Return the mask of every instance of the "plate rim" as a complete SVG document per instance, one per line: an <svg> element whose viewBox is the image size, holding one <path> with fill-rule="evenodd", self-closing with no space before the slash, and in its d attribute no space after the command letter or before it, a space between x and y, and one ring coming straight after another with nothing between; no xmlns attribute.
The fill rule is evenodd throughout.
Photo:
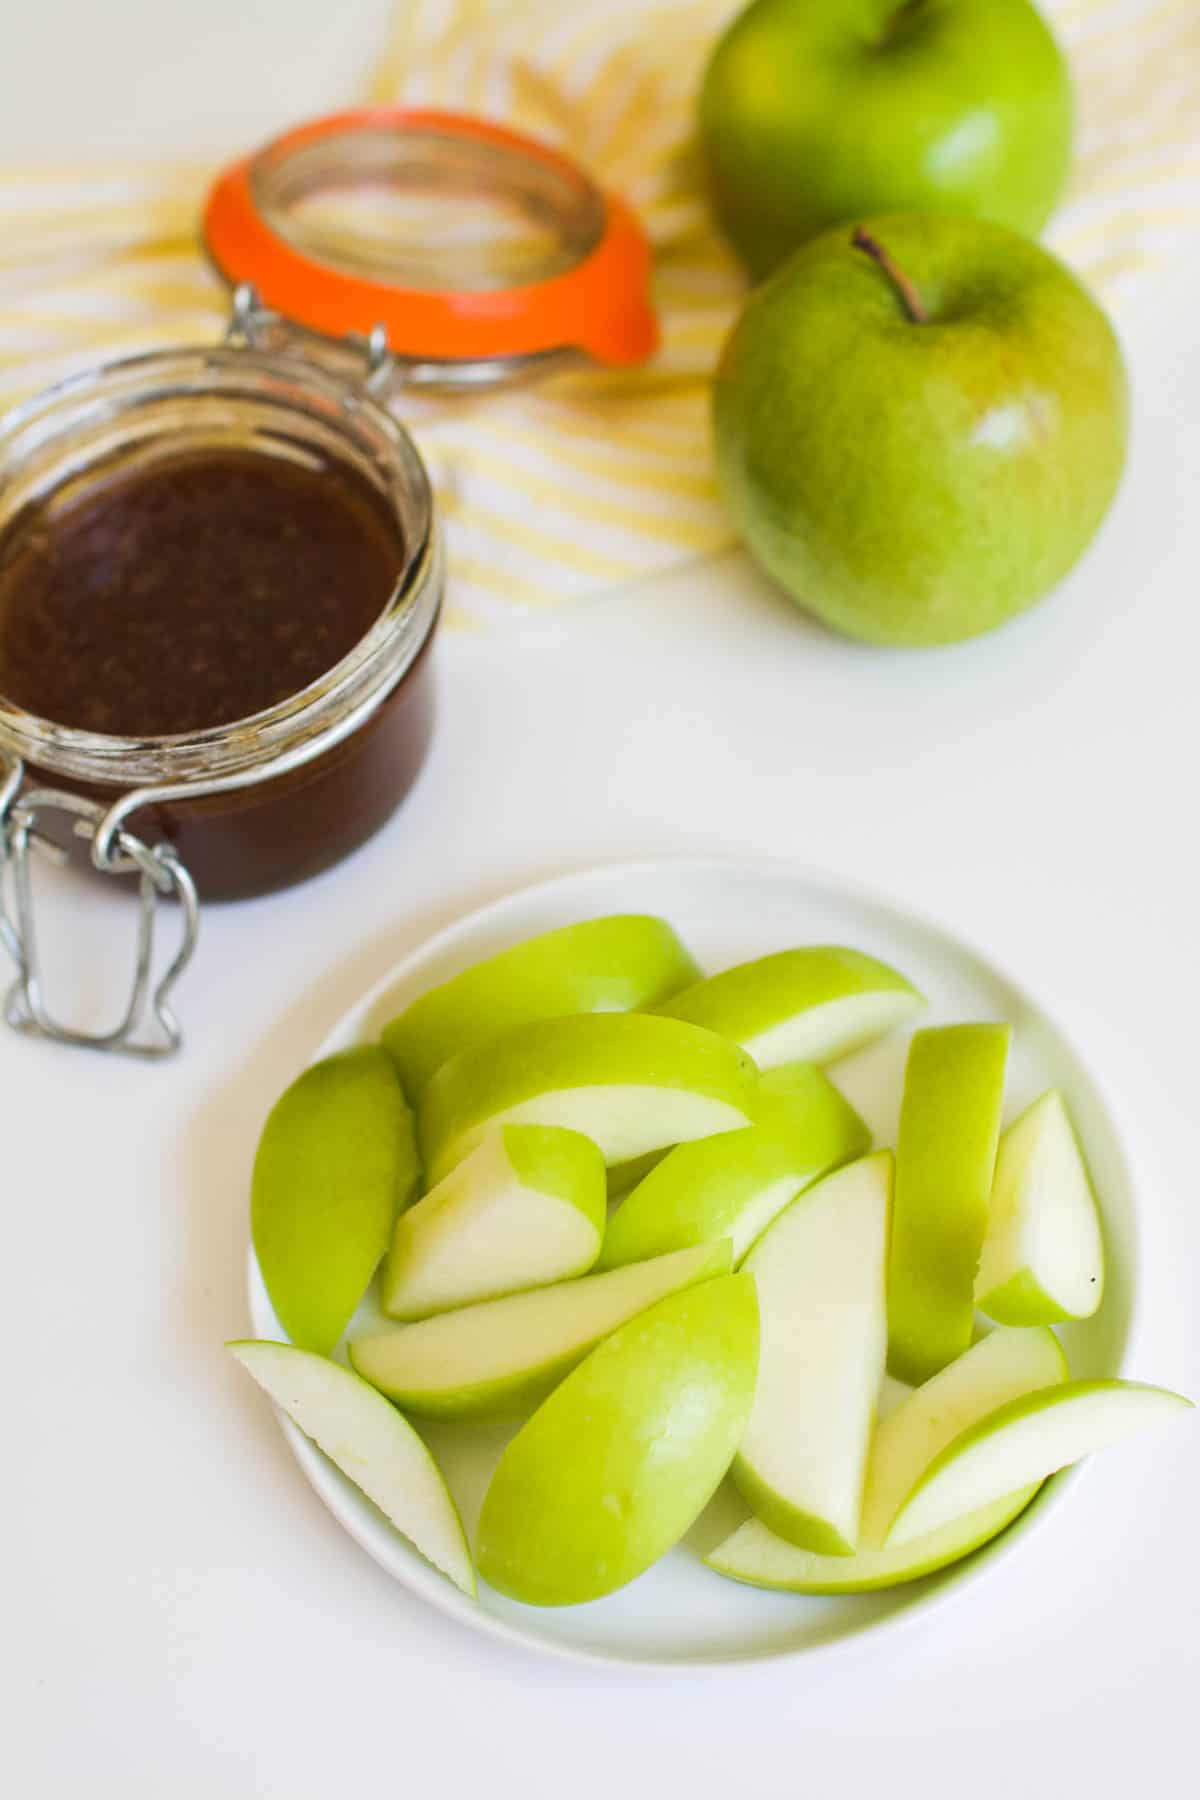
<svg viewBox="0 0 1200 1800"><path fill-rule="evenodd" d="M1006 1560L1030 1529L1060 1508L1087 1470L1085 1461L1049 1477L1031 1504L997 1537L965 1558L959 1573L892 1613L816 1643L784 1645L750 1652L655 1656L571 1644L501 1618L461 1593L410 1546L415 1565L400 1572L382 1563L359 1517L365 1497L356 1488L352 1505L342 1486L354 1486L273 1401L278 1425L305 1479L340 1526L384 1573L437 1610L484 1636L577 1665L664 1675L730 1672L795 1659L821 1662L880 1643L886 1636L919 1626ZM735 873L832 889L862 906L893 915L926 934L939 937L1001 981L1051 1027L1092 1088L1108 1120L1129 1197L1134 1230L1126 1263L1129 1293L1127 1324L1115 1374L1125 1373L1141 1329L1141 1234L1134 1161L1122 1111L1073 1036L1002 960L938 914L875 885L815 864L782 857L687 854L619 859L586 865L518 886L460 914L410 948L343 1009L338 1020L309 1052L302 1068L332 1051L350 1013L368 1014L390 987L402 980L410 966L520 905L612 877L655 879L667 874ZM256 1306L266 1293L252 1240L247 1245L247 1298L250 1326L257 1332Z"/></svg>

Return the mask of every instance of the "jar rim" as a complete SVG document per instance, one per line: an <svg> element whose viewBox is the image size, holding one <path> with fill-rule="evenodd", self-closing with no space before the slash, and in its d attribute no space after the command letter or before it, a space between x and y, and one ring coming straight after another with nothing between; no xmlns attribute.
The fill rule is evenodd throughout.
<svg viewBox="0 0 1200 1800"><path fill-rule="evenodd" d="M341 659L306 686L256 714L188 733L139 737L95 732L62 725L21 708L0 693L0 746L45 772L116 788L229 780L256 772L266 778L281 758L293 765L317 755L356 728L401 678L425 644L437 619L443 582L441 550L428 474L417 447L403 425L362 386L300 354L219 345L172 347L108 361L48 386L0 418L0 479L9 463L20 463L22 442L43 446L57 436L70 439L72 411L81 407L100 417L153 392L158 384L180 398L220 393L225 375L251 391L279 379L323 405L322 420L340 427L348 445L353 434L372 439L370 458L400 529L405 557L393 590L373 625ZM272 392L271 405L302 420L303 404Z"/></svg>

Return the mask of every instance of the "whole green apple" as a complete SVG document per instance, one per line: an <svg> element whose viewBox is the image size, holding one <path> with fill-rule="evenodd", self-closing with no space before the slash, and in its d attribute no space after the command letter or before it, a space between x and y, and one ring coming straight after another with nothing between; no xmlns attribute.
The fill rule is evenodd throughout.
<svg viewBox="0 0 1200 1800"><path fill-rule="evenodd" d="M791 250L831 225L864 213L924 209L988 218L1035 236L1052 212L1064 183L1070 156L1072 101L1066 66L1051 33L1029 0L758 0L736 19L713 51L701 92L700 133L712 203L724 231L756 280L770 272Z"/></svg>
<svg viewBox="0 0 1200 1800"><path fill-rule="evenodd" d="M798 603L836 629L867 642L896 645L941 645L985 633L1036 602L1068 572L1090 542L1116 493L1125 459L1128 401L1121 349L1105 314L1073 275L1050 254L999 225L935 214L906 214L830 231L798 252L750 300L726 347L713 388L717 467L726 501L750 551Z"/></svg>

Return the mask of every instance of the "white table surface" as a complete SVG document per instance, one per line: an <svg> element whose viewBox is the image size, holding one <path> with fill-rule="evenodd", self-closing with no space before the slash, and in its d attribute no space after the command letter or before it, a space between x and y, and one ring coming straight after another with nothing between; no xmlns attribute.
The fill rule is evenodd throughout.
<svg viewBox="0 0 1200 1800"><path fill-rule="evenodd" d="M180 993L190 1044L172 1066L149 1069L1 1038L4 1311L0 1786L25 1800L72 1794L128 1800L325 1800L365 1791L610 1800L611 1795L1024 1797L1188 1792L1194 1772L1200 1541L1200 1427L1108 1455L1003 1571L912 1632L837 1663L629 1677L544 1662L472 1637L399 1590L341 1533L299 1477L264 1403L219 1347L245 1328L246 1174L264 1108L353 997L429 929L511 886L594 861L672 853L779 854L845 872L935 913L1014 966L1079 1038L1121 1104L1139 1179L1146 1254L1134 1372L1200 1394L1200 1212L1195 1163L1200 613L1200 281L1192 271L1128 336L1136 389L1135 455L1121 500L1093 552L1053 601L997 637L937 655L873 654L814 630L735 558L513 633L440 644L441 726L433 758L403 814L347 866L289 895L209 913L201 969ZM32 10L6 70L8 148L49 150L50 47L77 21L92 69L69 76L74 140L117 146L138 18L159 18L142 51L174 96L145 110L141 143L220 144L222 120L273 122L350 91L386 10L364 5L317 56L304 30L337 8L214 0L187 11L109 0L110 38L86 9L51 0ZM129 916L59 877L43 884L64 984L96 1000L98 946L123 956ZM241 31L221 107L181 71L235 17ZM246 72L291 19L262 112Z"/></svg>

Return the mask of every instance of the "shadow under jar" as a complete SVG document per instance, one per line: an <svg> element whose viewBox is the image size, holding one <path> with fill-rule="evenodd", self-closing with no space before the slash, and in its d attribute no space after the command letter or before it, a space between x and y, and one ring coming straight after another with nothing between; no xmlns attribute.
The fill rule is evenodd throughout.
<svg viewBox="0 0 1200 1800"><path fill-rule="evenodd" d="M404 428L364 391L313 365L240 347L168 351L110 365L59 386L10 416L0 434L0 745L25 763L26 784L68 792L114 808L104 825L171 848L208 900L257 895L298 881L341 859L382 825L410 789L428 749L434 712L430 648L442 594L442 568L427 474ZM61 841L71 819L39 816L38 831Z"/></svg>

